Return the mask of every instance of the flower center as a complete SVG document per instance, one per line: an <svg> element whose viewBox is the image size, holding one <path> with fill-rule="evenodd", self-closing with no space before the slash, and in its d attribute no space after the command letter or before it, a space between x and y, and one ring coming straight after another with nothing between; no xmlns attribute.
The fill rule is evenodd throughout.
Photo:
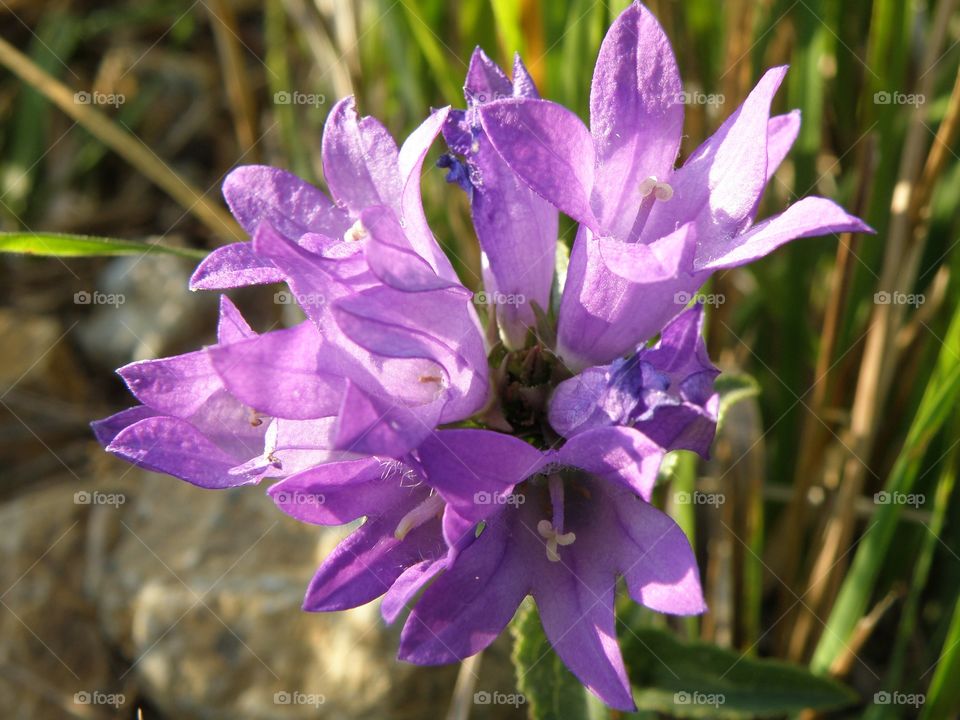
<svg viewBox="0 0 960 720"><path fill-rule="evenodd" d="M550 474L548 481L548 485L553 514L552 521L546 519L539 521L537 528L538 532L545 540L547 559L552 562L560 562L560 557L558 551L559 546L569 546L577 539L575 533L571 532L563 533L564 498L563 479L557 474Z"/></svg>
<svg viewBox="0 0 960 720"><path fill-rule="evenodd" d="M368 235L368 231L359 218L345 233L343 239L346 242L356 242L365 239Z"/></svg>
<svg viewBox="0 0 960 720"><path fill-rule="evenodd" d="M433 494L410 511L401 519L395 530L394 535L397 540L402 541L410 531L422 525L426 522L439 515L444 510L444 502L439 494Z"/></svg>

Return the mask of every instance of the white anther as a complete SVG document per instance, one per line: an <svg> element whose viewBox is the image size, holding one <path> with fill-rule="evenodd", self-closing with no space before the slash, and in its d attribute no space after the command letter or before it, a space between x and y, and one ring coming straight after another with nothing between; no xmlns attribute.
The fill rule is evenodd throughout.
<svg viewBox="0 0 960 720"><path fill-rule="evenodd" d="M552 562L557 562L561 560L558 553L558 546L567 546L572 544L575 540L576 536L574 532L559 533L549 520L542 520L537 524L537 529L540 535L546 539L546 552L548 560Z"/></svg>
<svg viewBox="0 0 960 720"><path fill-rule="evenodd" d="M362 223L362 221L358 219L345 233L343 239L347 242L355 242L363 239L367 237L368 231Z"/></svg>
<svg viewBox="0 0 960 720"><path fill-rule="evenodd" d="M650 176L641 182L639 189L641 197L645 198L652 194L658 201L669 201L673 196L673 187L667 183L659 181L656 177Z"/></svg>

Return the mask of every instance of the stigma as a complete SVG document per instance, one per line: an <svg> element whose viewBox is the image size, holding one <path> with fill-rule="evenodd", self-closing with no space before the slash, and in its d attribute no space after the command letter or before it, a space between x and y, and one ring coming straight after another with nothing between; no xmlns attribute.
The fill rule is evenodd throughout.
<svg viewBox="0 0 960 720"><path fill-rule="evenodd" d="M545 540L547 559L552 562L559 562L560 558L558 550L559 546L569 546L577 539L574 532L563 532L563 519L564 509L563 494L564 490L562 478L557 474L551 474L548 479L548 485L553 514L552 521L545 519L538 522L537 531Z"/></svg>
<svg viewBox="0 0 960 720"><path fill-rule="evenodd" d="M398 541L402 541L409 532L441 514L444 508L444 502L439 494L433 494L406 514L400 521L395 530L394 536Z"/></svg>

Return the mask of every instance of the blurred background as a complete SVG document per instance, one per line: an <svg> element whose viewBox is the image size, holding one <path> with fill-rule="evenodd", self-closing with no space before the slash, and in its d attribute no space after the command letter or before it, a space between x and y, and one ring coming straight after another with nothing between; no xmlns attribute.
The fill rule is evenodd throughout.
<svg viewBox="0 0 960 720"><path fill-rule="evenodd" d="M0 230L77 232L144 242L144 252L115 259L0 257L0 547L0 716L7 718L424 718L521 718L526 706L481 701L450 711L458 668L415 668L394 662L398 630L383 627L375 606L333 616L302 614L298 605L314 568L340 535L282 517L258 488L209 493L114 461L97 447L86 424L130 404L113 368L131 361L183 352L213 340L217 298L186 290L195 259L159 252L153 244L204 252L239 236L218 193L224 174L240 163L282 166L322 186L319 149L323 123L335 100L352 93L401 140L434 106L463 106L461 86L470 54L478 44L508 68L519 50L544 96L586 115L593 61L606 28L627 3L622 0L113 0L0 0ZM711 462L680 455L666 468L658 501L678 519L697 547L711 612L677 623L624 606L624 624L669 626L682 638L729 650L727 671L698 667L704 688L728 693L725 708L680 707L651 690L648 717L787 716L812 700L799 695L787 711L740 682L756 656L785 659L846 682L857 695L829 717L956 717L960 703L960 506L954 489L960 450L960 255L959 240L960 14L956 0L649 0L676 49L687 92L685 157L736 108L765 68L789 62L792 69L774 107L804 113L800 138L766 194L761 217L811 193L830 196L877 228L876 236L803 239L753 266L716 276L710 288L709 347L724 372L725 417ZM457 256L464 283L474 285L479 260L465 196L430 161L423 180L425 204L436 235ZM480 659L477 692L516 693L506 635ZM257 328L285 318L291 309L266 288L230 293ZM663 687L662 670L630 664L635 684Z"/></svg>

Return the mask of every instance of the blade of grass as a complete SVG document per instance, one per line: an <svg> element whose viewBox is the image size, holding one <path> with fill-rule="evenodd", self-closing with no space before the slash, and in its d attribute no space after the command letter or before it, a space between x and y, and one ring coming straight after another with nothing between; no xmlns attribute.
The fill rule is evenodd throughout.
<svg viewBox="0 0 960 720"><path fill-rule="evenodd" d="M956 682L960 674L960 599L957 599L950 627L944 642L943 649L927 694L920 720L936 720L940 718L956 717L960 709L960 682Z"/></svg>
<svg viewBox="0 0 960 720"><path fill-rule="evenodd" d="M202 259L208 255L205 251L102 237L64 234L60 233L34 233L2 232L0 236L0 252L48 257L84 257L142 255L150 253L164 253L192 259Z"/></svg>
<svg viewBox="0 0 960 720"><path fill-rule="evenodd" d="M188 212L194 215L216 235L236 240L246 239L242 229L224 208L209 200L204 193L176 173L153 153L142 141L117 126L104 114L90 105L75 102L75 93L4 39L0 37L0 64L8 68L28 85L39 92L106 145L116 152L139 171L166 192Z"/></svg>

